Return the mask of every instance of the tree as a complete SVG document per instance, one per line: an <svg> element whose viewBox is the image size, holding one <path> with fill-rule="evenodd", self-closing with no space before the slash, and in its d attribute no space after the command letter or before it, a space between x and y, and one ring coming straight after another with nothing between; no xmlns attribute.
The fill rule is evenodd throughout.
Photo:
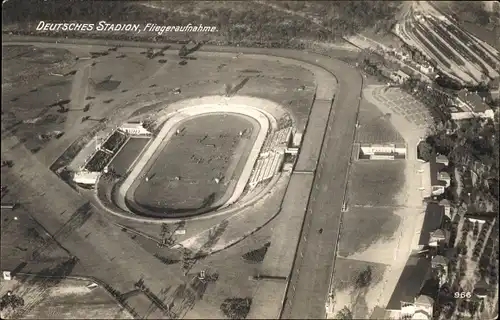
<svg viewBox="0 0 500 320"><path fill-rule="evenodd" d="M251 307L252 299L250 298L229 298L224 300L220 307L221 310L226 317L230 319L246 319Z"/></svg>
<svg viewBox="0 0 500 320"><path fill-rule="evenodd" d="M230 83L226 83L224 87L225 87L225 93L226 97L229 97L231 95L232 91L232 85Z"/></svg>
<svg viewBox="0 0 500 320"><path fill-rule="evenodd" d="M342 309L336 314L335 319L348 320L353 319L353 316L351 310L346 306L345 305L343 309Z"/></svg>
<svg viewBox="0 0 500 320"><path fill-rule="evenodd" d="M366 287L371 283L372 277L372 270L370 266L369 266L361 272L359 274L356 280L356 285L358 288L362 288Z"/></svg>
<svg viewBox="0 0 500 320"><path fill-rule="evenodd" d="M430 161L434 151L432 145L430 144L426 141L421 141L418 146L419 158L427 162Z"/></svg>
<svg viewBox="0 0 500 320"><path fill-rule="evenodd" d="M178 53L179 57L183 57L187 56L187 55L189 52L186 45L182 45L181 48L180 48Z"/></svg>

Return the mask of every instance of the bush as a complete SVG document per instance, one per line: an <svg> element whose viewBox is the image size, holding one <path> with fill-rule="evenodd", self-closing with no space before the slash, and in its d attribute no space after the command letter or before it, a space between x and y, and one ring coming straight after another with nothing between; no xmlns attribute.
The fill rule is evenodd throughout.
<svg viewBox="0 0 500 320"><path fill-rule="evenodd" d="M335 319L349 320L354 318L353 317L351 310L346 306L336 314Z"/></svg>
<svg viewBox="0 0 500 320"><path fill-rule="evenodd" d="M220 307L221 310L226 317L230 319L246 319L251 307L252 299L250 298L228 298L223 301Z"/></svg>

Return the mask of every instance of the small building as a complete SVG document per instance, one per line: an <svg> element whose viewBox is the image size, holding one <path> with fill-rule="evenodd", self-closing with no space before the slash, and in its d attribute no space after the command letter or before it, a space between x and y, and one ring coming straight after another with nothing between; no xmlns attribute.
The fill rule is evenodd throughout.
<svg viewBox="0 0 500 320"><path fill-rule="evenodd" d="M364 143L360 145L360 158L366 157L373 160L382 159L386 160L399 158L404 159L406 155L406 144L401 143L391 144L376 144Z"/></svg>
<svg viewBox="0 0 500 320"><path fill-rule="evenodd" d="M400 276L392 295L386 307L387 312L386 317L392 319L400 319L407 318L411 319L416 312L422 309L426 310L425 306L428 306L428 301L422 301L419 297L426 282L431 277L431 264L429 260L417 254L412 254L409 258Z"/></svg>
<svg viewBox="0 0 500 320"><path fill-rule="evenodd" d="M445 164L443 165L447 166L449 165L449 161L447 157L446 156L441 154L437 154L436 158L436 162L441 164Z"/></svg>
<svg viewBox="0 0 500 320"><path fill-rule="evenodd" d="M292 146L295 147L300 147L301 143L302 143L302 137L303 137L302 133L297 132L293 135Z"/></svg>
<svg viewBox="0 0 500 320"><path fill-rule="evenodd" d="M485 224L488 220L489 221L493 222L495 218L496 214L492 212L488 213L466 213L464 216L464 218L473 223Z"/></svg>
<svg viewBox="0 0 500 320"><path fill-rule="evenodd" d="M447 258L443 256L439 255L437 255L433 257L431 261L431 267L434 269L440 268L444 268L447 269L448 263Z"/></svg>
<svg viewBox="0 0 500 320"><path fill-rule="evenodd" d="M401 84L410 79L411 77L410 75L400 70L396 70L398 71L392 72L389 76L389 78L394 81Z"/></svg>
<svg viewBox="0 0 500 320"><path fill-rule="evenodd" d="M443 244L444 245L448 245L449 237L450 239L450 234L448 230L438 229L431 232L428 245L431 247L438 247Z"/></svg>
<svg viewBox="0 0 500 320"><path fill-rule="evenodd" d="M451 113L451 117L455 120L468 119L476 117L483 118L487 118L494 119L494 113L492 109L485 103L485 99L481 97L475 92L470 92L466 89L462 89L457 95L455 99L455 103L458 107L456 111Z"/></svg>
<svg viewBox="0 0 500 320"><path fill-rule="evenodd" d="M100 172L99 172L80 171L75 173L73 177L73 181L78 184L85 185L94 185L97 181L100 175Z"/></svg>
<svg viewBox="0 0 500 320"><path fill-rule="evenodd" d="M500 76L490 81L489 85L488 83L490 89L490 93L492 100L496 100L500 99Z"/></svg>
<svg viewBox="0 0 500 320"><path fill-rule="evenodd" d="M427 246L431 243L431 234L435 231L441 228L444 218L444 208L438 204L430 202L431 203L427 203L423 222L418 244L418 248L414 249L421 250Z"/></svg>
<svg viewBox="0 0 500 320"><path fill-rule="evenodd" d="M486 282L484 279L482 279L476 283L473 290L473 293L476 298L481 299L481 300L486 298L490 289L490 287Z"/></svg>
<svg viewBox="0 0 500 320"><path fill-rule="evenodd" d="M429 163L431 178L430 176L431 182L431 194L434 196L438 196L444 193L445 189L450 186L451 180L449 174L444 170L447 166L443 163L439 163L437 160L438 155L434 155L430 157Z"/></svg>
<svg viewBox="0 0 500 320"><path fill-rule="evenodd" d="M434 73L434 67L428 64L422 64L424 65L419 65L419 68L421 72L427 75Z"/></svg>
<svg viewBox="0 0 500 320"><path fill-rule="evenodd" d="M119 130L130 135L149 135L152 133L151 132L144 128L142 121L137 123L124 123L121 127L120 125Z"/></svg>
<svg viewBox="0 0 500 320"><path fill-rule="evenodd" d="M446 199L442 199L439 203L439 205L443 207L444 209L445 216L449 217L451 220L451 206L450 202Z"/></svg>

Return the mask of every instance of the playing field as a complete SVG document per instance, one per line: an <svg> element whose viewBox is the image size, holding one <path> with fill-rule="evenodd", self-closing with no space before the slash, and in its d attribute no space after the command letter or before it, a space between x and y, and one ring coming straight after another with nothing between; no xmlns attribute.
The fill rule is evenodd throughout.
<svg viewBox="0 0 500 320"><path fill-rule="evenodd" d="M218 203L223 198L231 194L230 188L234 186L238 178L253 144L257 132L254 128L255 122L249 118L240 115L216 113L207 115L198 116L183 123L178 127L179 133L171 138L154 156L154 162L145 168L144 175L134 194L135 202L139 205L156 212L166 212L170 215L178 215L210 208Z"/></svg>
<svg viewBox="0 0 500 320"><path fill-rule="evenodd" d="M134 162L149 141L149 139L145 138L130 138L119 152L117 156L113 160L110 164L110 166L118 175L123 176L131 169L130 167Z"/></svg>

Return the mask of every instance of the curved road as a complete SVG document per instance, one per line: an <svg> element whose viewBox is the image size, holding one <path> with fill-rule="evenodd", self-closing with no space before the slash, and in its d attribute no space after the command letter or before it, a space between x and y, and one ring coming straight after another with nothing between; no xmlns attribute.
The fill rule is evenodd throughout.
<svg viewBox="0 0 500 320"><path fill-rule="evenodd" d="M329 106L330 102L337 91L332 110L328 116L326 133L316 130L312 124L320 120L311 117L304 138L305 142L321 136L324 140L321 145L304 143L295 169L308 173L315 174L314 180L297 254L292 271L281 318L325 318L325 308L331 275L333 271L341 220L341 209L352 147L362 85L362 77L357 71L341 61L317 54L311 54L306 52L283 49L239 48L204 46L201 51L222 52L240 52L246 55L267 55L266 59L284 62L291 59L304 62L305 68L312 70L316 76L317 88L315 105ZM164 44L139 43L119 41L57 39L35 37L17 37L5 36L3 42L21 42L35 45L41 42L58 42L83 46L113 46L146 47L161 48ZM315 231L320 228L325 229L321 235ZM151 270L151 274L155 274L155 270ZM152 288L157 287L151 283ZM339 75L336 80L334 75ZM76 251L78 246L73 247Z"/></svg>

